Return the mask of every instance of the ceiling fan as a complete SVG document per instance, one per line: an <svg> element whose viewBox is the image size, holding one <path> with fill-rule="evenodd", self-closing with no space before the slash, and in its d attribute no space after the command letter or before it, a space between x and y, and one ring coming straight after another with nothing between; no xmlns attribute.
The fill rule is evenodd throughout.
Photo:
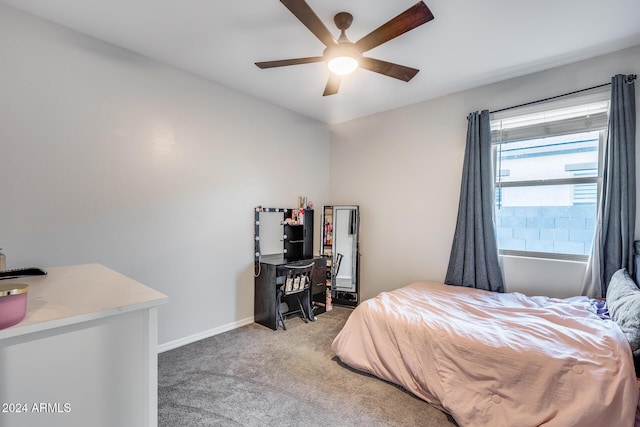
<svg viewBox="0 0 640 427"><path fill-rule="evenodd" d="M418 73L418 69L363 56L362 54L431 20L435 17L422 0L363 37L354 44L347 39L345 32L351 25L354 16L346 12L341 12L335 15L334 21L341 33L337 41L305 0L280 0L326 47L322 56L309 57L260 62L254 63L261 69L326 61L331 72L323 96L332 95L338 92L343 76L350 73L359 67L391 77L408 82Z"/></svg>

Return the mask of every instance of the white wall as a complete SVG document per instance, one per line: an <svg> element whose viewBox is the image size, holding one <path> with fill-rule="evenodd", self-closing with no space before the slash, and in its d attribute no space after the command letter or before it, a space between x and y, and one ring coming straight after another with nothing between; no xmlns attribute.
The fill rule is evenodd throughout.
<svg viewBox="0 0 640 427"><path fill-rule="evenodd" d="M168 295L171 303L159 309L159 340L161 344L253 319L253 208L258 205L295 208L298 196L303 194L320 206L329 202L329 126L104 43L0 5L0 190L0 245L7 256L7 267L71 265L92 262L100 262ZM282 168L284 157L304 158L295 174Z"/></svg>
<svg viewBox="0 0 640 427"><path fill-rule="evenodd" d="M640 46L619 52L450 95L429 101L332 126L331 161L331 199L334 204L359 204L361 208L361 298L369 298L380 292L394 289L416 280L443 281L446 273L457 213L467 124L466 117L470 112L485 109L494 110L565 93L608 82L617 73L640 73ZM537 260L527 263L519 259L505 257L503 261L507 290L533 294L574 295L580 292L584 264L548 262Z"/></svg>

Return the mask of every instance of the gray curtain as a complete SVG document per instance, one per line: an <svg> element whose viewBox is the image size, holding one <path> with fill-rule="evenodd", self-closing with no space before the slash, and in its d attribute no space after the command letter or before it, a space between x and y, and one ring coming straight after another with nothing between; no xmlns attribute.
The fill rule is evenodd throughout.
<svg viewBox="0 0 640 427"><path fill-rule="evenodd" d="M588 265L584 282L583 293L593 297L606 297L607 286L613 273L621 268L626 268L631 275L634 271L634 247L636 207L635 141L636 129L635 88L635 76L617 75L612 78L611 87L611 103L607 138L604 156L602 194L598 212L597 225L592 252Z"/></svg>
<svg viewBox="0 0 640 427"><path fill-rule="evenodd" d="M494 196L491 138L489 111L485 110L480 113L476 112L469 114L465 156L464 162L458 216L448 269L445 280L446 284L471 287L504 293L504 287L502 273L499 265L494 223Z"/></svg>

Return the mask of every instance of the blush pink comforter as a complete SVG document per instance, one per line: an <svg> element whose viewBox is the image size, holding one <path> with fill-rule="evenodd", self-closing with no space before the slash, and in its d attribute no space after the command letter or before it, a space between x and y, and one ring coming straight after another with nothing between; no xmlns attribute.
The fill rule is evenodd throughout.
<svg viewBox="0 0 640 427"><path fill-rule="evenodd" d="M332 344L333 351L345 364L400 385L417 396L452 415L460 426L520 427L545 426L616 427L633 426L638 402L638 390L630 347L620 329L613 321L604 320L587 310L588 298L578 297L566 300L543 297L530 297L517 293L501 294L428 282L419 282L365 301L355 309Z"/></svg>

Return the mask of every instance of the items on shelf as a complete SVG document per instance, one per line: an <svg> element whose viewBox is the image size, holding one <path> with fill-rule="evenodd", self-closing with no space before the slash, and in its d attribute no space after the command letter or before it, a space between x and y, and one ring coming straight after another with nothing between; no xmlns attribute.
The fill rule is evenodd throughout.
<svg viewBox="0 0 640 427"><path fill-rule="evenodd" d="M286 218L285 219L283 223L283 224L290 225L303 225L304 223L305 213L305 209L293 209L291 212L291 216Z"/></svg>
<svg viewBox="0 0 640 427"><path fill-rule="evenodd" d="M324 240L323 244L327 246L331 246L332 245L333 233L333 223L331 222L325 222L324 227L324 232L323 237L324 235Z"/></svg>
<svg viewBox="0 0 640 427"><path fill-rule="evenodd" d="M304 210L307 206L307 197L303 196L299 196L298 199L298 209Z"/></svg>

